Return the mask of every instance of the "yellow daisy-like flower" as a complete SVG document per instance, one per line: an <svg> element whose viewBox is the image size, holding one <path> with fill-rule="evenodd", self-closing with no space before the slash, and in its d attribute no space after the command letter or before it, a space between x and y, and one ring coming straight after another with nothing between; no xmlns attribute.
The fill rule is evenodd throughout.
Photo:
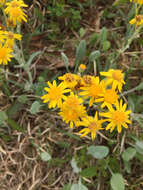
<svg viewBox="0 0 143 190"><path fill-rule="evenodd" d="M142 5L143 4L143 0L130 0L130 2L138 3L138 4Z"/></svg>
<svg viewBox="0 0 143 190"><path fill-rule="evenodd" d="M131 123L131 121L129 119L129 114L132 112L129 110L125 111L127 106L126 102L124 105L122 100L121 98L120 103L118 101L115 105L115 107L117 109L112 108L114 107L109 107L109 111L105 113L100 113L100 117L101 116L108 118L108 119L104 120L109 122L111 122L107 125L106 130L109 130L109 128L111 133L115 128L117 125L117 129L118 133L121 133L122 129L122 125L124 128L128 128L128 125L126 125Z"/></svg>
<svg viewBox="0 0 143 190"><path fill-rule="evenodd" d="M6 40L5 45L11 48L13 48L14 43L15 39L20 40L21 40L21 37L23 37L19 34L14 34L13 32L9 31L3 31L3 33L5 40Z"/></svg>
<svg viewBox="0 0 143 190"><path fill-rule="evenodd" d="M4 46L2 46L1 44L0 49L0 64L2 64L7 65L10 60L11 62L11 58L14 56L11 54L13 51L11 48Z"/></svg>
<svg viewBox="0 0 143 190"><path fill-rule="evenodd" d="M83 86L91 86L92 84L96 83L96 77L89 75L84 75L83 78Z"/></svg>
<svg viewBox="0 0 143 190"><path fill-rule="evenodd" d="M86 68L86 65L84 64L80 64L79 69L79 71L83 72Z"/></svg>
<svg viewBox="0 0 143 190"><path fill-rule="evenodd" d="M95 101L96 103L96 99L97 101L102 95L103 97L103 93L105 89L105 84L103 80L100 82L99 77L96 77L94 83L93 83L89 86L81 87L81 90L84 90L78 94L85 97L83 98L90 98L89 102L89 106L92 106Z"/></svg>
<svg viewBox="0 0 143 190"><path fill-rule="evenodd" d="M71 94L67 97L66 98L66 99L63 103L60 109L60 113L59 114L62 118L65 123L70 123L70 128L73 128L73 125L77 126L77 125L80 120L80 118L84 117L86 114L85 107L81 104L83 103L83 99L78 97L78 96L73 94L73 92L71 92Z"/></svg>
<svg viewBox="0 0 143 190"><path fill-rule="evenodd" d="M67 86L69 88L73 90L74 90L74 89L78 83L78 82L80 78L81 77L75 74L69 73L67 73L62 76L58 77L58 79L63 81Z"/></svg>
<svg viewBox="0 0 143 190"><path fill-rule="evenodd" d="M0 0L0 7L4 5L6 0Z"/></svg>
<svg viewBox="0 0 143 190"><path fill-rule="evenodd" d="M103 124L104 120L98 120L97 111L94 117L88 116L84 118L83 117L81 123L80 121L78 126L84 126L86 127L79 132L80 133L84 133L80 136L83 137L87 135L87 134L91 133L91 137L93 141L94 140L96 136L96 132L103 129L102 126L102 122Z"/></svg>
<svg viewBox="0 0 143 190"><path fill-rule="evenodd" d="M49 88L47 87L44 88L48 93L42 96L41 98L43 101L43 103L45 103L49 102L49 108L55 108L57 105L57 107L61 107L62 105L62 100L66 99L66 96L63 94L70 92L70 89L66 89L67 87L64 83L60 83L58 87L55 80L54 80L52 85L49 81L47 82L49 86Z"/></svg>
<svg viewBox="0 0 143 190"><path fill-rule="evenodd" d="M94 84L95 80L96 81L94 76L86 75L85 75L82 77L78 76L77 81L76 79L77 82L76 87L75 85L74 90L78 91L78 92L83 88L81 87L86 87L91 85Z"/></svg>
<svg viewBox="0 0 143 190"><path fill-rule="evenodd" d="M7 21L6 25L10 28L15 28L16 27L16 23L15 25L12 20L9 19L11 18L7 18Z"/></svg>
<svg viewBox="0 0 143 190"><path fill-rule="evenodd" d="M6 5L7 6L5 10L5 13L9 15L10 18L9 18L13 23L16 27L16 25L17 22L21 23L22 21L27 22L27 16L24 12L23 7L27 7L27 5L21 0L14 0L10 2L7 2Z"/></svg>
<svg viewBox="0 0 143 190"><path fill-rule="evenodd" d="M136 23L136 26L139 26L143 24L143 15L136 15L132 20L131 19L129 23L132 25Z"/></svg>
<svg viewBox="0 0 143 190"><path fill-rule="evenodd" d="M106 85L111 85L112 83L112 88L114 89L118 88L119 92L121 92L123 84L125 84L125 83L124 79L123 81L124 75L122 72L122 70L118 70L117 68L117 70L111 69L110 68L108 72L100 72L100 74L107 77L106 80Z"/></svg>
<svg viewBox="0 0 143 190"><path fill-rule="evenodd" d="M103 105L102 103L101 108L104 108L106 105L109 109L109 106L111 109L112 105L113 103L113 105L117 103L119 97L117 93L114 89L105 89L105 91L103 95L103 98L98 99L98 102L102 102L103 100Z"/></svg>

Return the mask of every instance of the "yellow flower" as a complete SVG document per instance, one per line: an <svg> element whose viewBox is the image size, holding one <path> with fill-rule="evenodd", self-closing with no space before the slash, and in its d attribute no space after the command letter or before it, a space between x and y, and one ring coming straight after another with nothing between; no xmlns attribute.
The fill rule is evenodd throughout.
<svg viewBox="0 0 143 190"><path fill-rule="evenodd" d="M0 0L0 6L3 6L5 4L5 0Z"/></svg>
<svg viewBox="0 0 143 190"><path fill-rule="evenodd" d="M47 87L44 88L48 93L42 96L41 99L45 101L42 102L45 103L49 102L49 108L55 108L57 105L57 107L61 107L62 103L62 99L66 99L66 96L64 94L69 92L70 90L71 89L66 89L66 85L62 83L58 84L60 85L58 87L55 80L54 80L52 85L49 81L47 82L49 86L49 88Z"/></svg>
<svg viewBox="0 0 143 190"><path fill-rule="evenodd" d="M132 112L129 110L125 111L127 106L126 102L124 105L122 100L121 98L120 103L118 101L115 105L115 107L117 109L112 108L114 107L109 107L109 111L105 113L100 113L100 117L101 116L108 118L108 119L104 120L109 122L111 122L107 125L106 130L109 130L109 128L111 133L115 128L117 125L117 129L118 133L121 133L122 129L122 126L126 128L128 128L128 125L126 125L131 123L131 121L129 119L129 114Z"/></svg>
<svg viewBox="0 0 143 190"><path fill-rule="evenodd" d="M16 27L16 23L15 25L12 20L11 21L9 17L7 20L7 21L6 25L10 28L15 28Z"/></svg>
<svg viewBox="0 0 143 190"><path fill-rule="evenodd" d="M131 19L129 23L132 25L136 23L137 26L139 26L143 24L143 15L136 15L132 20Z"/></svg>
<svg viewBox="0 0 143 190"><path fill-rule="evenodd" d="M84 126L86 127L79 132L80 133L84 133L80 136L83 137L85 136L89 133L91 133L91 137L93 141L94 140L96 136L96 132L103 129L101 125L104 121L105 120L98 120L97 111L94 117L88 116L84 118L83 117L81 122L79 122L78 126Z"/></svg>
<svg viewBox="0 0 143 190"><path fill-rule="evenodd" d="M98 99L98 103L99 102L103 101L103 105L102 103L101 108L104 108L106 105L109 109L110 106L111 108L113 103L113 105L117 103L119 97L117 93L114 89L106 89L103 95L103 98Z"/></svg>
<svg viewBox="0 0 143 190"><path fill-rule="evenodd" d="M2 64L7 65L10 60L11 62L11 58L14 56L11 54L13 51L12 49L5 46L2 46L1 44L0 49L0 64Z"/></svg>
<svg viewBox="0 0 143 190"><path fill-rule="evenodd" d="M95 83L96 83L96 78L94 76L88 75L84 75L83 78L83 85L85 86L89 86Z"/></svg>
<svg viewBox="0 0 143 190"><path fill-rule="evenodd" d="M103 93L105 88L105 84L103 80L101 82L99 81L99 77L96 77L94 82L89 86L81 87L81 90L84 90L78 94L85 97L83 98L90 98L89 105L90 106L92 106L95 101L96 103L96 99L97 101L102 95L103 97Z"/></svg>
<svg viewBox="0 0 143 190"><path fill-rule="evenodd" d="M3 29L2 31L0 27L0 44L3 44L4 40L5 42L4 36Z"/></svg>
<svg viewBox="0 0 143 190"><path fill-rule="evenodd" d="M138 3L138 4L142 5L143 4L143 0L130 0L130 2Z"/></svg>
<svg viewBox="0 0 143 190"><path fill-rule="evenodd" d="M125 84L125 81L123 80L124 74L123 75L122 70L118 70L117 68L117 70L111 69L110 68L108 72L100 72L100 74L107 77L106 80L106 85L108 85L112 84L112 88L114 89L118 88L119 92L121 92L123 84Z"/></svg>
<svg viewBox="0 0 143 190"><path fill-rule="evenodd" d="M7 2L6 5L7 6L5 10L5 13L9 15L10 19L9 17L10 21L14 24L12 25L16 25L17 22L21 23L22 21L27 22L27 16L24 12L23 7L27 7L27 5L21 0L14 0L10 2Z"/></svg>
<svg viewBox="0 0 143 190"><path fill-rule="evenodd" d="M20 40L21 40L21 37L23 37L19 34L14 34L13 32L9 31L3 31L4 37L6 40L5 45L11 48L13 48L14 42L15 39Z"/></svg>
<svg viewBox="0 0 143 190"><path fill-rule="evenodd" d="M80 64L79 69L79 71L83 72L86 68L86 65L84 64Z"/></svg>
<svg viewBox="0 0 143 190"><path fill-rule="evenodd" d="M80 78L81 77L75 74L69 73L67 73L62 76L58 77L58 79L63 81L67 86L69 88L73 90L74 90L74 89L78 83L78 82Z"/></svg>
<svg viewBox="0 0 143 190"><path fill-rule="evenodd" d="M72 91L71 93L66 99L63 103L60 109L60 113L59 114L62 118L65 123L70 123L70 127L73 128L73 125L77 126L77 124L80 120L80 118L84 117L86 113L85 108L82 104L83 102L82 98L80 98L76 95L72 94L74 93Z"/></svg>

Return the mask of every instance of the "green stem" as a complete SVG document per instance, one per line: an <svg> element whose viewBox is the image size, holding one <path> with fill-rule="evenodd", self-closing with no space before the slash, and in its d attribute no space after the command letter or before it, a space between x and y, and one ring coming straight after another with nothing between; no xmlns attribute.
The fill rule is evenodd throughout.
<svg viewBox="0 0 143 190"><path fill-rule="evenodd" d="M120 50L120 54L124 53L129 47L133 40L137 38L138 36L139 38L139 33L142 27L143 26L139 27L135 30L135 31L133 35L129 38L126 45Z"/></svg>
<svg viewBox="0 0 143 190"><path fill-rule="evenodd" d="M108 168L112 176L114 174L110 167L108 165Z"/></svg>
<svg viewBox="0 0 143 190"><path fill-rule="evenodd" d="M24 66L23 66L25 70L27 73L29 80L31 86L33 83L32 75L31 74L30 70L29 65L27 65L24 57L22 44L20 40L20 44L21 54Z"/></svg>
<svg viewBox="0 0 143 190"><path fill-rule="evenodd" d="M6 15L3 7L1 7L1 8L4 18L5 25L7 30L8 30L7 21L7 16Z"/></svg>
<svg viewBox="0 0 143 190"><path fill-rule="evenodd" d="M119 96L122 97L126 95L135 91L136 91L137 88L135 88L137 87L133 88L127 91L124 92Z"/></svg>
<svg viewBox="0 0 143 190"><path fill-rule="evenodd" d="M19 64L23 67L26 72L28 76L30 85L32 86L33 82L32 76L29 68L29 64L28 66L27 64L24 57L22 44L20 40L20 48L17 48L19 47L15 44L14 48L16 53L15 59L17 60Z"/></svg>

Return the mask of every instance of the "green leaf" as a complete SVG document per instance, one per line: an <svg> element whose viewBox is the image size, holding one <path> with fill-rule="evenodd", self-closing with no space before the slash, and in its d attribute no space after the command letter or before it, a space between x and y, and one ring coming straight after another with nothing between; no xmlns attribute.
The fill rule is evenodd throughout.
<svg viewBox="0 0 143 190"><path fill-rule="evenodd" d="M69 64L68 58L63 52L61 53L62 59L64 62L65 66L68 72L69 68L68 70Z"/></svg>
<svg viewBox="0 0 143 190"><path fill-rule="evenodd" d="M47 152L42 152L40 155L40 156L43 161L47 161L51 160L51 155Z"/></svg>
<svg viewBox="0 0 143 190"><path fill-rule="evenodd" d="M96 61L94 60L100 57L100 51L98 49L97 51L93 51L89 56L89 62L91 62Z"/></svg>
<svg viewBox="0 0 143 190"><path fill-rule="evenodd" d="M24 104L28 101L26 100L28 100L26 95L21 95L18 97L18 101Z"/></svg>
<svg viewBox="0 0 143 190"><path fill-rule="evenodd" d="M3 91L5 94L6 95L9 97L11 96L11 93L7 84L8 83L6 83L3 81L1 86L3 90Z"/></svg>
<svg viewBox="0 0 143 190"><path fill-rule="evenodd" d="M108 40L105 41L102 43L103 51L107 51L111 46L111 45L110 41L106 41Z"/></svg>
<svg viewBox="0 0 143 190"><path fill-rule="evenodd" d="M100 34L100 43L102 44L106 41L107 37L107 29L104 27L103 27Z"/></svg>
<svg viewBox="0 0 143 190"><path fill-rule="evenodd" d="M36 51L38 52L34 52L34 53L30 55L28 62L27 60L27 65L30 65L35 57L39 55L41 52L42 51Z"/></svg>
<svg viewBox="0 0 143 190"><path fill-rule="evenodd" d="M41 106L39 102L38 101L34 101L32 105L31 104L30 113L33 114L37 114L35 113L39 112Z"/></svg>
<svg viewBox="0 0 143 190"><path fill-rule="evenodd" d="M121 4L124 4L128 2L128 0L115 0L113 4L113 6L117 6Z"/></svg>
<svg viewBox="0 0 143 190"><path fill-rule="evenodd" d="M86 31L84 28L80 28L79 33L81 38L85 35Z"/></svg>
<svg viewBox="0 0 143 190"><path fill-rule="evenodd" d="M135 109L135 104L133 99L132 96L129 96L128 99L128 105L130 105L130 109L131 109L133 113Z"/></svg>
<svg viewBox="0 0 143 190"><path fill-rule="evenodd" d="M12 105L12 106L9 107L7 111L7 115L10 117L11 117L22 109L23 106L22 103L21 103L16 100L15 100Z"/></svg>
<svg viewBox="0 0 143 190"><path fill-rule="evenodd" d="M124 160L124 162L125 170L129 173L131 173L131 167L130 162Z"/></svg>
<svg viewBox="0 0 143 190"><path fill-rule="evenodd" d="M143 163L143 155L139 153L138 154L137 152L136 157L139 161Z"/></svg>
<svg viewBox="0 0 143 190"><path fill-rule="evenodd" d="M117 173L115 174L113 174L112 177L110 181L111 186L113 190L124 190L125 188L124 180L121 174Z"/></svg>
<svg viewBox="0 0 143 190"><path fill-rule="evenodd" d="M95 31L91 36L89 40L89 44L94 45L95 45L95 44L97 41L99 37L99 36Z"/></svg>
<svg viewBox="0 0 143 190"><path fill-rule="evenodd" d="M76 61L79 62L83 59L86 53L86 41L84 40L82 40L76 50Z"/></svg>
<svg viewBox="0 0 143 190"><path fill-rule="evenodd" d="M141 82L136 88L135 86L135 90L142 90L143 88L143 82Z"/></svg>
<svg viewBox="0 0 143 190"><path fill-rule="evenodd" d="M24 86L24 90L26 91L30 91L32 88L32 86L30 82L28 81L27 80Z"/></svg>
<svg viewBox="0 0 143 190"><path fill-rule="evenodd" d="M83 177L90 178L96 175L97 174L96 169L96 167L92 166L90 167L89 167L85 169L83 169L80 173L81 176Z"/></svg>
<svg viewBox="0 0 143 190"><path fill-rule="evenodd" d="M7 115L4 111L0 111L0 123L2 123L7 120L8 116Z"/></svg>
<svg viewBox="0 0 143 190"><path fill-rule="evenodd" d="M109 148L105 146L95 146L93 145L89 147L88 150L88 154L92 155L93 157L97 159L101 159L107 156L109 152Z"/></svg>
<svg viewBox="0 0 143 190"><path fill-rule="evenodd" d="M86 186L84 186L81 182L81 180L79 180L78 184L72 184L71 190L88 190Z"/></svg>
<svg viewBox="0 0 143 190"><path fill-rule="evenodd" d="M39 21L40 20L42 22L44 18L43 14L41 12L38 8L35 7L34 10L35 17L36 15Z"/></svg>
<svg viewBox="0 0 143 190"><path fill-rule="evenodd" d="M139 153L143 155L143 141L137 141L135 145L136 151Z"/></svg>
<svg viewBox="0 0 143 190"><path fill-rule="evenodd" d="M68 142L62 141L57 141L57 145L62 148L69 148L71 146Z"/></svg>
<svg viewBox="0 0 143 190"><path fill-rule="evenodd" d="M126 149L122 154L122 156L123 160L128 162L129 161L136 155L136 151L135 148L132 148L130 147Z"/></svg>
<svg viewBox="0 0 143 190"><path fill-rule="evenodd" d="M64 190L71 190L71 184L68 184L64 185L65 186L61 189Z"/></svg>
<svg viewBox="0 0 143 190"><path fill-rule="evenodd" d="M80 168L78 167L76 162L74 158L72 158L71 165L73 169L74 173L79 173L80 172Z"/></svg>
<svg viewBox="0 0 143 190"><path fill-rule="evenodd" d="M7 123L8 121L8 125L13 129L21 132L24 132L24 129L16 122L12 119L10 118L8 118Z"/></svg>

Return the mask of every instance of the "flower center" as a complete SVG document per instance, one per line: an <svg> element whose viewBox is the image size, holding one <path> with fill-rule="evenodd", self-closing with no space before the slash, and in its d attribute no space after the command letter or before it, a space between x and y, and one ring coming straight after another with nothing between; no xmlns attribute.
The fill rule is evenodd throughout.
<svg viewBox="0 0 143 190"><path fill-rule="evenodd" d="M122 77L123 79L123 75L121 71L122 70L115 70L112 75L113 78L118 81L121 81Z"/></svg>
<svg viewBox="0 0 143 190"><path fill-rule="evenodd" d="M78 115L76 111L74 110L69 110L71 111L67 110L67 118L72 121L76 120L78 117Z"/></svg>
<svg viewBox="0 0 143 190"><path fill-rule="evenodd" d="M79 109L81 105L79 103L76 97L69 97L65 102L64 107L64 111L66 115L67 118L72 121L78 119L78 118L80 114L80 113Z"/></svg>
<svg viewBox="0 0 143 190"><path fill-rule="evenodd" d="M136 20L137 22L141 22L143 20L143 16L141 15L136 15Z"/></svg>
<svg viewBox="0 0 143 190"><path fill-rule="evenodd" d="M83 78L83 79L85 83L85 84L90 85L91 85L92 81L90 76L89 75L85 75Z"/></svg>
<svg viewBox="0 0 143 190"><path fill-rule="evenodd" d="M105 103L106 102L112 104L116 102L118 100L118 96L116 92L114 90L110 89L108 90L106 90L106 92L104 96Z"/></svg>
<svg viewBox="0 0 143 190"><path fill-rule="evenodd" d="M17 18L21 17L22 13L22 11L21 10L16 8L17 7L13 7L12 11L11 9L11 14L13 18Z"/></svg>
<svg viewBox="0 0 143 190"><path fill-rule="evenodd" d="M9 39L13 39L14 37L14 36L12 32L8 32L7 36Z"/></svg>
<svg viewBox="0 0 143 190"><path fill-rule="evenodd" d="M73 74L67 73L65 77L65 81L70 83L70 82L74 81L74 77L71 75Z"/></svg>
<svg viewBox="0 0 143 190"><path fill-rule="evenodd" d="M67 106L68 104L69 108L73 108L71 109L75 108L76 110L76 108L79 104L76 98L74 97L70 97L67 101Z"/></svg>
<svg viewBox="0 0 143 190"><path fill-rule="evenodd" d="M98 123L94 121L92 122L90 122L90 124L88 126L89 129L94 132L95 131L98 129Z"/></svg>
<svg viewBox="0 0 143 190"><path fill-rule="evenodd" d="M12 1L14 2L11 2L11 6L14 7L12 8L19 7L19 5L16 1Z"/></svg>
<svg viewBox="0 0 143 190"><path fill-rule="evenodd" d="M61 90L59 88L55 87L56 88L52 88L49 93L49 95L52 101L53 100L57 100L61 98L62 94Z"/></svg>
<svg viewBox="0 0 143 190"><path fill-rule="evenodd" d="M126 114L122 111L116 111L112 113L112 119L116 124L120 124L124 123L127 119L127 118Z"/></svg>

